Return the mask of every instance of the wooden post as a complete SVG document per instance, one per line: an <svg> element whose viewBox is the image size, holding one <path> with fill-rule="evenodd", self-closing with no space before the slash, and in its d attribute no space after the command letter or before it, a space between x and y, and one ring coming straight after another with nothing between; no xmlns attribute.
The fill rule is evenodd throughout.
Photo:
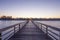
<svg viewBox="0 0 60 40"><path fill-rule="evenodd" d="M15 34L15 25L14 27L14 36ZM14 37L15 39L15 36Z"/></svg>
<svg viewBox="0 0 60 40"><path fill-rule="evenodd" d="M42 23L41 25L41 31L42 29Z"/></svg>
<svg viewBox="0 0 60 40"><path fill-rule="evenodd" d="M59 40L60 40L60 30L59 32Z"/></svg>
<svg viewBox="0 0 60 40"><path fill-rule="evenodd" d="M2 40L2 36L0 32L0 40Z"/></svg>
<svg viewBox="0 0 60 40"><path fill-rule="evenodd" d="M19 32L20 30L20 23L19 25Z"/></svg>
<svg viewBox="0 0 60 40"><path fill-rule="evenodd" d="M46 26L46 38L48 38L48 26Z"/></svg>
<svg viewBox="0 0 60 40"><path fill-rule="evenodd" d="M15 33L15 25L14 27L14 35Z"/></svg>

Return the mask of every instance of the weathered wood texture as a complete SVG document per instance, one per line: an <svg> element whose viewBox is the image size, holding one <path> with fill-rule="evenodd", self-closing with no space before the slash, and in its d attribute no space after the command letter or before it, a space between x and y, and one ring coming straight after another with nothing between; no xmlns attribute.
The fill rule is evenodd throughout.
<svg viewBox="0 0 60 40"><path fill-rule="evenodd" d="M10 40L51 40L53 39L46 38L46 34L43 33L45 32L43 32L38 28L30 21L29 21L27 25L24 27L22 29L9 39Z"/></svg>

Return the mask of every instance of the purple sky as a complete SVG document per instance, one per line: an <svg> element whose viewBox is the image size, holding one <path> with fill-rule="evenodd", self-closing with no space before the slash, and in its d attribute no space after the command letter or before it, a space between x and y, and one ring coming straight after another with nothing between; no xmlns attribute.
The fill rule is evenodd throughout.
<svg viewBox="0 0 60 40"><path fill-rule="evenodd" d="M34 17L41 18L39 17L46 18L44 17L48 18L52 17L53 19L53 17L60 18L60 0L0 0L0 16L4 15L8 16L19 17L29 17L30 18L31 17L36 18Z"/></svg>

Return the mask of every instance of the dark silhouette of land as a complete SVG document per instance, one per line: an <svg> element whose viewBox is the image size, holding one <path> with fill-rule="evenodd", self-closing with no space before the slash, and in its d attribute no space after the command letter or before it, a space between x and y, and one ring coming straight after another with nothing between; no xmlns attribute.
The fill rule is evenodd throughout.
<svg viewBox="0 0 60 40"><path fill-rule="evenodd" d="M43 21L45 20L46 21L53 20L51 21L58 20L60 21L60 18L12 18L12 16L2 16L1 15L0 20L37 20L40 21L38 20Z"/></svg>

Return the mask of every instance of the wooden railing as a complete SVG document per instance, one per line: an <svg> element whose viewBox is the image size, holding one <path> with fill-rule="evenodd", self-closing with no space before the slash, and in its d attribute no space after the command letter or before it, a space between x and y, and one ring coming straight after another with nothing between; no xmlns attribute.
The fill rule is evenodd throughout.
<svg viewBox="0 0 60 40"><path fill-rule="evenodd" d="M0 30L0 40L8 40L10 38L23 27L29 22L27 21L25 22L24 22L12 25L8 27L1 29Z"/></svg>
<svg viewBox="0 0 60 40"><path fill-rule="evenodd" d="M60 29L49 25L44 24L39 22L33 21L34 24L46 34L46 37L48 37L48 36L54 40L60 40Z"/></svg>

